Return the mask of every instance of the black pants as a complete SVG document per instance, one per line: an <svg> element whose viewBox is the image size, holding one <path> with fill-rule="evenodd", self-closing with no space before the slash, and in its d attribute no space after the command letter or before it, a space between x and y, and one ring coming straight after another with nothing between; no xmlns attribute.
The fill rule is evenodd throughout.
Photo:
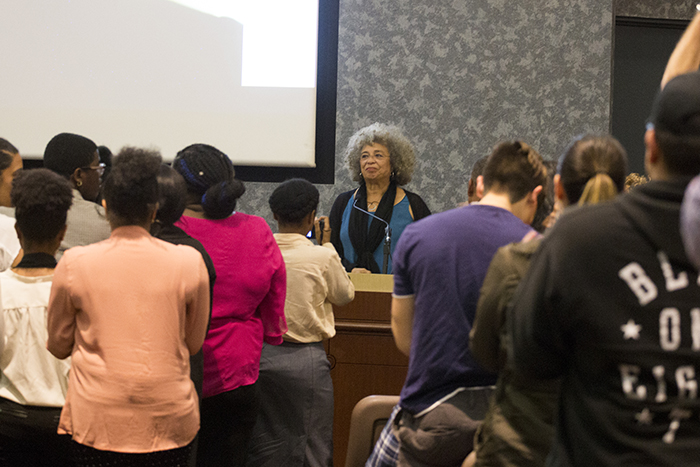
<svg viewBox="0 0 700 467"><path fill-rule="evenodd" d="M104 467L108 466L123 467L187 467L192 449L192 443L180 448L146 453L125 453L99 450L80 444L76 442L72 442L73 456L76 467Z"/></svg>
<svg viewBox="0 0 700 467"><path fill-rule="evenodd" d="M257 384L247 386L242 386L231 391L202 399L200 411L201 415L201 424L197 454L197 467L243 467L260 403Z"/></svg>
<svg viewBox="0 0 700 467"><path fill-rule="evenodd" d="M69 435L57 435L57 428L62 408L31 406L25 406L0 397L0 466L47 467L66 467L72 465L70 448L71 440Z"/></svg>

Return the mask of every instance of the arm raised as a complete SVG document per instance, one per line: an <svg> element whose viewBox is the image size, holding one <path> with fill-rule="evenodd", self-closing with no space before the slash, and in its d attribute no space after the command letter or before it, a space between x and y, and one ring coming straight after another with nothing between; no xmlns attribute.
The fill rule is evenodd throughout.
<svg viewBox="0 0 700 467"><path fill-rule="evenodd" d="M675 48L670 57L663 75L661 84L662 89L670 80L679 75L697 70L700 66L700 12L697 12L695 16L685 31Z"/></svg>

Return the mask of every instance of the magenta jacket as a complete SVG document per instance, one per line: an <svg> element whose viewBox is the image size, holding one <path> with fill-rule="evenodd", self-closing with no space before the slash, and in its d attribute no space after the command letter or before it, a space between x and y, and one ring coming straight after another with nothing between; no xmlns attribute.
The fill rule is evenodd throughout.
<svg viewBox="0 0 700 467"><path fill-rule="evenodd" d="M204 367L203 396L209 397L257 382L263 340L269 344L278 345L282 343L282 336L287 330L284 312L286 289L286 273L283 258L266 221L259 217L236 212L227 218L215 220L184 216L175 224L188 234L201 242L213 261L217 276L213 292L213 307L209 331L203 345Z"/></svg>

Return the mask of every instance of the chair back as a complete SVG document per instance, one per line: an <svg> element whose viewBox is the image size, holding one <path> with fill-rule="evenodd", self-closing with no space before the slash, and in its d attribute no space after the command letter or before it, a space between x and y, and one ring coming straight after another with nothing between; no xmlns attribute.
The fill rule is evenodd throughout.
<svg viewBox="0 0 700 467"><path fill-rule="evenodd" d="M399 396L372 395L364 398L357 403L352 412L347 453L345 467L364 467L364 466L389 418L394 407L399 401Z"/></svg>

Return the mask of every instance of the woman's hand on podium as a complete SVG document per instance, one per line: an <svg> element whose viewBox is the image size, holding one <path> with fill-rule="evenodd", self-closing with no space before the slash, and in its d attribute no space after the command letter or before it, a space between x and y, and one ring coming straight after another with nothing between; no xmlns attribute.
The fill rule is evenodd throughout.
<svg viewBox="0 0 700 467"><path fill-rule="evenodd" d="M367 269L363 268L353 268L351 272L353 273L370 274L371 274L371 271Z"/></svg>

